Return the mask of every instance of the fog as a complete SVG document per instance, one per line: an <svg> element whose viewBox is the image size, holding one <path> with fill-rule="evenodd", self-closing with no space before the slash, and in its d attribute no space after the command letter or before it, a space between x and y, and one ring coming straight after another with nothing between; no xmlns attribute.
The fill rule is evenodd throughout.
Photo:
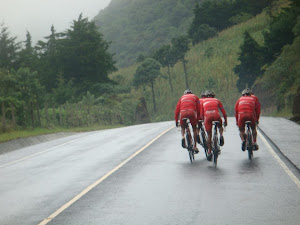
<svg viewBox="0 0 300 225"><path fill-rule="evenodd" d="M9 29L11 36L17 36L18 41L24 41L26 38L26 31L28 30L32 36L33 44L37 41L50 34L51 25L54 25L56 31L60 32L65 30L70 27L71 24L74 19L78 19L80 13L83 13L83 17L88 17L90 21L97 15L100 10L105 8L109 4L111 0L0 0L0 23L4 23Z"/></svg>

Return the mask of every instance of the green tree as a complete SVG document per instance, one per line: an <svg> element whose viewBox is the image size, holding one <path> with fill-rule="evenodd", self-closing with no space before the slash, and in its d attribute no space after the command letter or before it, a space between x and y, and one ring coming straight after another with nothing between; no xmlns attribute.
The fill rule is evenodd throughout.
<svg viewBox="0 0 300 225"><path fill-rule="evenodd" d="M176 58L176 61L181 61L183 65L185 77L186 84L186 88L189 88L188 81L186 65L187 61L185 58L186 53L188 52L190 48L189 45L190 42L187 36L183 35L172 39L171 42L173 46L173 52L172 50L173 56L177 57Z"/></svg>
<svg viewBox="0 0 300 225"><path fill-rule="evenodd" d="M242 13L247 13L253 15L255 15L261 12L262 10L263 9L267 7L271 7L271 5L274 0L250 0L252 1L246 0L236 0L233 2L234 12L237 14L244 12Z"/></svg>
<svg viewBox="0 0 300 225"><path fill-rule="evenodd" d="M215 28L203 22L203 17L205 17L205 14L202 13L203 10L201 8L198 2L196 2L195 7L193 10L194 16L193 20L189 28L188 33L189 37L192 41L193 46L194 45L200 42L216 35L217 31ZM206 4L211 4L211 2L207 2Z"/></svg>
<svg viewBox="0 0 300 225"><path fill-rule="evenodd" d="M41 78L41 82L46 88L47 92L51 92L54 87L55 89L58 75L62 73L62 69L63 61L61 60L60 53L62 50L62 40L61 40L63 33L57 33L53 25L51 27L51 33L49 36L45 37L46 41L39 41L35 47L35 51L37 52L39 59L39 64L37 68Z"/></svg>
<svg viewBox="0 0 300 225"><path fill-rule="evenodd" d="M299 1L294 0L290 7L286 8L276 17L272 18L269 30L264 33L265 59L265 63L270 64L280 55L283 47L288 44L292 44L295 37L295 35L292 30L297 22L297 18L300 14L300 10Z"/></svg>
<svg viewBox="0 0 300 225"><path fill-rule="evenodd" d="M241 52L238 58L241 63L234 68L234 72L238 75L237 87L239 91L241 91L245 88L247 87L251 87L254 83L257 77L261 75L263 73L262 72L261 68L263 64L262 52L262 48L251 36L248 32L244 32L244 41L240 48Z"/></svg>
<svg viewBox="0 0 300 225"><path fill-rule="evenodd" d="M142 54L142 53L138 55L136 62L138 63L142 62L147 58L143 55L145 54Z"/></svg>
<svg viewBox="0 0 300 225"><path fill-rule="evenodd" d="M159 62L162 66L163 67L167 67L168 69L168 75L171 92L173 92L173 88L171 75L170 68L171 68L175 65L176 61L175 55L173 54L173 50L170 45L164 45L158 49L153 55L153 58Z"/></svg>
<svg viewBox="0 0 300 225"><path fill-rule="evenodd" d="M224 29L231 25L230 21L229 23L229 18L233 16L233 6L232 1L226 0L204 0L199 8L194 10L195 18L199 27L202 24L207 24L211 27L215 28L219 31Z"/></svg>
<svg viewBox="0 0 300 225"><path fill-rule="evenodd" d="M5 132L7 127L6 116L6 109L8 104L10 103L11 105L12 117L13 121L13 125L15 125L14 112L12 105L13 105L16 99L13 97L17 96L15 94L15 87L16 81L14 76L6 70L4 69L0 69L0 100L1 104L2 120L2 131Z"/></svg>
<svg viewBox="0 0 300 225"><path fill-rule="evenodd" d="M40 103L42 100L44 96L44 88L40 83L37 72L31 72L29 68L20 68L17 72L16 76L17 80L17 88L21 94L21 99L23 103L24 108L28 107L29 104L30 118L33 129L35 126L34 112L36 108L36 110L38 119L38 125L41 125L40 114Z"/></svg>
<svg viewBox="0 0 300 225"><path fill-rule="evenodd" d="M0 23L0 68L9 69L16 68L16 64L18 57L18 52L20 48L20 43L17 43L16 41L16 37L11 37L8 31L8 28L4 26L3 22L1 25Z"/></svg>
<svg viewBox="0 0 300 225"><path fill-rule="evenodd" d="M67 102L67 101L72 102L76 92L76 89L73 84L72 80L67 81L63 78L62 74L59 74L57 80L56 88L53 88L52 91L52 95L53 93L54 100L57 104L61 105Z"/></svg>
<svg viewBox="0 0 300 225"><path fill-rule="evenodd" d="M32 70L36 70L36 65L37 57L35 53L34 49L32 46L32 39L31 35L28 30L26 34L26 40L24 41L25 45L25 48L20 51L20 57L19 62L20 60L20 66L22 67L26 67L31 69Z"/></svg>
<svg viewBox="0 0 300 225"><path fill-rule="evenodd" d="M201 24L201 25L195 28L196 29L192 31L194 32L190 32L190 37L192 41L193 46L194 45L200 42L208 39L213 37L217 35L217 31L216 29L212 27L207 24Z"/></svg>
<svg viewBox="0 0 300 225"><path fill-rule="evenodd" d="M102 34L98 32L94 22L89 22L87 18L83 18L81 14L77 20L74 20L70 30L68 29L63 40L63 48L61 54L61 60L63 60L63 73L67 81L73 79L75 85L83 89L80 91L86 91L92 84L97 83L109 82L108 74L111 72L116 70L115 63L113 59L113 55L108 52L109 43L104 40Z"/></svg>
<svg viewBox="0 0 300 225"><path fill-rule="evenodd" d="M134 75L133 81L133 85L137 87L141 86L148 85L151 87L154 111L155 114L156 112L156 107L154 89L154 84L156 79L160 74L160 72L161 64L154 59L150 58L147 58L137 69Z"/></svg>

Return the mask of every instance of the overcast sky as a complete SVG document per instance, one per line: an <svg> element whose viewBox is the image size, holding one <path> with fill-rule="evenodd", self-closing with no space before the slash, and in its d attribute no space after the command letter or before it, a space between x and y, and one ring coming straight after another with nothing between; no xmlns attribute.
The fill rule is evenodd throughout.
<svg viewBox="0 0 300 225"><path fill-rule="evenodd" d="M100 10L105 8L109 4L111 0L0 0L0 23L4 22L5 26L9 28L10 36L17 36L19 41L22 41L26 39L26 30L28 30L32 36L33 44L38 40L42 40L44 37L49 35L51 26L53 24L57 32L63 31L70 27L72 21L78 19L79 14L82 13L84 17L88 17L90 21L97 15Z"/></svg>

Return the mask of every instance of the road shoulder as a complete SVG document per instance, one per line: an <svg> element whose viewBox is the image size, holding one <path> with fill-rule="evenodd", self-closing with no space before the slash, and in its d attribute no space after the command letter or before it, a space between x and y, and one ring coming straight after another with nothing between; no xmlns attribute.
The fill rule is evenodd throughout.
<svg viewBox="0 0 300 225"><path fill-rule="evenodd" d="M289 159L299 170L300 168L300 130L300 125L294 122L284 118L272 117L262 117L260 120L259 127L268 138L272 140L272 142L276 145L283 155Z"/></svg>

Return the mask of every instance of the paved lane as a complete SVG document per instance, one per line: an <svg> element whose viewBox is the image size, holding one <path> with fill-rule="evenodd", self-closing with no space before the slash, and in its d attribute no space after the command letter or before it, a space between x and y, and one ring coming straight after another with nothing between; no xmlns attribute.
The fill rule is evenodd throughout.
<svg viewBox="0 0 300 225"><path fill-rule="evenodd" d="M18 225L37 224L68 201L121 162L146 144L160 133L174 124L169 122L164 123L141 125L117 129L85 133L44 143L15 151L0 156L0 225Z"/></svg>
<svg viewBox="0 0 300 225"><path fill-rule="evenodd" d="M195 164L190 164L187 152L180 147L180 132L174 128L159 139L52 220L47 224L115 224L242 224L298 224L300 220L300 190L279 165L259 138L260 150L254 153L254 158L251 163L247 158L247 153L240 150L240 142L235 124L231 117L225 135L225 144L218 162L218 167L214 168L212 163L206 160L202 150L196 157ZM13 165L0 168L1 179L0 184L0 224L37 224L51 214L81 191L143 146L161 132L174 124L170 123L160 123L160 128L156 129L154 125L141 125L142 130L130 128L139 138L138 142L128 140L132 135L128 131L118 133L119 145L111 145L117 141L109 138L115 131L91 134L97 138L86 138ZM105 139L107 144L102 144Z"/></svg>
<svg viewBox="0 0 300 225"><path fill-rule="evenodd" d="M236 127L232 125L234 120L230 119L231 126L227 129L225 136L225 145L219 160L218 169L214 168L211 162L206 161L202 152L198 155L194 164L190 164L187 152L180 148L180 133L175 128L169 132L130 162L53 220L50 224L167 224L298 224L300 220L300 192L298 188L278 164L260 140L260 151L255 153L254 159L251 163L247 158L247 153L240 151L240 143Z"/></svg>

